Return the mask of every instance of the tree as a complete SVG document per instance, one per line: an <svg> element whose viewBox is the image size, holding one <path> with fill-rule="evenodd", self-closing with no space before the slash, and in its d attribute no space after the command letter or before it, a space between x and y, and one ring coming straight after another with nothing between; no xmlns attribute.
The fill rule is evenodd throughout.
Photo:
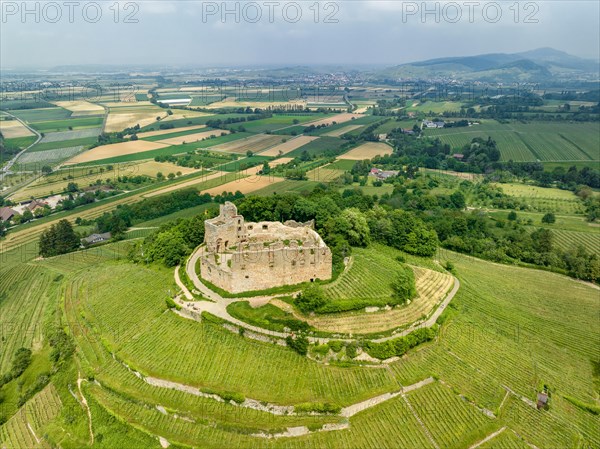
<svg viewBox="0 0 600 449"><path fill-rule="evenodd" d="M70 252L77 249L80 244L80 240L74 231L69 221L62 219L57 224L53 225L41 234L39 242L39 248L40 254L44 257L50 257Z"/></svg>
<svg viewBox="0 0 600 449"><path fill-rule="evenodd" d="M52 168L48 165L44 165L41 170L41 171L43 175L47 175L51 173L52 173Z"/></svg>
<svg viewBox="0 0 600 449"><path fill-rule="evenodd" d="M508 215L508 220L513 221L515 221L517 218L517 213L514 211L510 211Z"/></svg>
<svg viewBox="0 0 600 449"><path fill-rule="evenodd" d="M347 240L350 245L362 247L368 246L370 242L370 229L365 215L358 208L346 208L339 215L331 217L325 224L326 231L330 234L339 234Z"/></svg>
<svg viewBox="0 0 600 449"><path fill-rule="evenodd" d="M162 262L168 267L172 267L177 265L182 262L189 250L182 237L179 233L174 233L166 231L168 232L162 232L157 236L155 241L148 253L150 260Z"/></svg>
<svg viewBox="0 0 600 449"><path fill-rule="evenodd" d="M251 150L247 150L246 155L249 159L250 158L253 156L253 152Z"/></svg>
<svg viewBox="0 0 600 449"><path fill-rule="evenodd" d="M542 218L542 223L548 224L552 224L555 223L556 219L554 213L548 212L550 213L546 213Z"/></svg>
<svg viewBox="0 0 600 449"><path fill-rule="evenodd" d="M399 303L404 304L409 300L415 297L417 293L416 289L414 273L410 267L403 265L396 275L396 276L391 285L393 293L392 298Z"/></svg>
<svg viewBox="0 0 600 449"><path fill-rule="evenodd" d="M70 193L74 193L79 191L79 188L77 183L73 182L69 182L67 185L66 191Z"/></svg>

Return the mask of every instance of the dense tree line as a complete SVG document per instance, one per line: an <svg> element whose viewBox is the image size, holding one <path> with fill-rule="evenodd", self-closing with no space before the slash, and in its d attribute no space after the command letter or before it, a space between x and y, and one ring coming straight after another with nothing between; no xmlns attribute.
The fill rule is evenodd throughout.
<svg viewBox="0 0 600 449"><path fill-rule="evenodd" d="M80 245L80 239L73 229L71 224L67 220L63 219L49 228L41 234L39 241L39 252L42 257L50 257L68 253L77 249Z"/></svg>

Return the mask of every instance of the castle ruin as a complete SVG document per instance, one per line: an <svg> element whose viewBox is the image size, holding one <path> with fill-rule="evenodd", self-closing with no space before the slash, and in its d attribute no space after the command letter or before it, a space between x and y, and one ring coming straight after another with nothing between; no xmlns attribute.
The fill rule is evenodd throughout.
<svg viewBox="0 0 600 449"><path fill-rule="evenodd" d="M302 224L294 221L246 223L243 216L238 214L236 206L230 202L226 202L220 209L219 216L205 221L205 247L201 259L201 277L220 288L232 293L256 290L262 290L285 285L292 285L317 279L326 280L332 277L332 258L330 250L319 235L313 228L312 222Z"/></svg>

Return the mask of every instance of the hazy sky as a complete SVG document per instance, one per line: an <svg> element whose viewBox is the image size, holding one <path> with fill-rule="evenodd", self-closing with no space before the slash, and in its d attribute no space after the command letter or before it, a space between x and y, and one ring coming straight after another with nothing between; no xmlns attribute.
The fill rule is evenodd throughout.
<svg viewBox="0 0 600 449"><path fill-rule="evenodd" d="M600 1L488 2L484 1L420 2L348 0L316 3L312 1L205 2L188 0L177 1L96 2L78 1L70 6L62 2L27 2L28 13L23 14L22 2L0 0L2 11L0 38L0 66L4 69L22 66L50 66L66 64L157 64L202 66L221 65L395 64L439 57L498 52L516 52L542 47L552 47L582 57L598 59L600 50ZM223 17L224 8L231 12ZM423 17L424 8L430 11Z"/></svg>

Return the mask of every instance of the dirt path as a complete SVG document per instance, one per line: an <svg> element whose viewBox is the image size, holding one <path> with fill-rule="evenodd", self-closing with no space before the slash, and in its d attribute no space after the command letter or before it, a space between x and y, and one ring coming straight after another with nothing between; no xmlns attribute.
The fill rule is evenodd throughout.
<svg viewBox="0 0 600 449"><path fill-rule="evenodd" d="M495 432L489 435L485 438L469 447L469 449L474 449L494 438L506 430L506 427L502 427L502 428Z"/></svg>
<svg viewBox="0 0 600 449"><path fill-rule="evenodd" d="M185 297L189 300L193 300L194 296L192 294L183 283L180 278L179 272L180 268L180 264L175 268L174 275L175 281L177 285L183 292Z"/></svg>
<svg viewBox="0 0 600 449"><path fill-rule="evenodd" d="M77 382L78 390L81 397L81 402L86 410L88 417L89 428L90 440L90 445L94 445L94 435L92 425L92 419L91 412L88 405L87 400L84 395L82 391L81 384L86 379L81 378L81 374L79 372Z"/></svg>
<svg viewBox="0 0 600 449"><path fill-rule="evenodd" d="M430 377L413 384L402 388L399 392L387 393L371 398L359 403L343 408L340 414L345 417L351 417L358 413L398 396L420 388L434 382L434 378Z"/></svg>
<svg viewBox="0 0 600 449"><path fill-rule="evenodd" d="M180 315L190 319L198 319L204 311L212 314L242 328L261 334L284 339L290 334L274 331L254 326L231 316L227 310L229 304L239 301L247 301L256 306L267 303L276 296L262 296L242 298L225 298L209 288L200 280L195 268L199 259L202 255L204 249L201 245L192 253L187 262L185 268L188 276L198 291L212 302L206 301L195 301L190 303L177 299L178 304L184 308L189 313ZM458 279L454 277L454 284L453 288L433 314L425 321L414 325L402 331L383 338L372 340L376 342L381 342L404 336L419 328L433 326L457 292L460 286ZM181 281L179 275L179 266L175 270L175 281L182 290L186 299L190 300L194 297L189 290ZM323 337L309 337L309 342L323 344L329 342L333 338ZM351 342L355 339L336 338L336 340ZM353 260L349 260L346 268L351 266Z"/></svg>

